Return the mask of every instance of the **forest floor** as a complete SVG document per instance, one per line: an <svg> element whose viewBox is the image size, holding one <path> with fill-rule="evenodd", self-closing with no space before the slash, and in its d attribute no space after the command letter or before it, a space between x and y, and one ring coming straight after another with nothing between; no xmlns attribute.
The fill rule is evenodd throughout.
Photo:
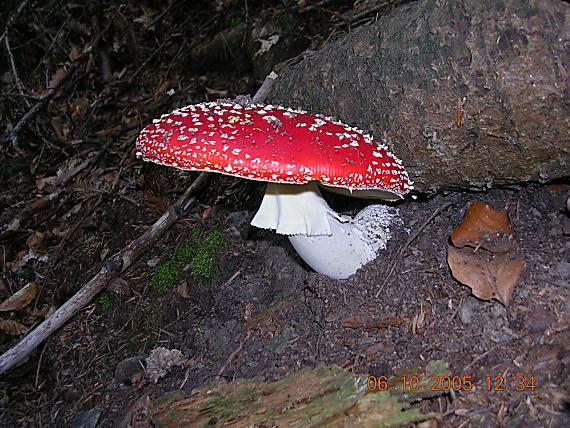
<svg viewBox="0 0 570 428"><path fill-rule="evenodd" d="M283 378L295 370L324 363L367 376L392 376L433 361L446 361L452 376L471 377L474 388L441 393L412 404L423 412L436 412L440 415L422 426L570 426L570 263L569 216L564 207L570 190L568 182L507 187L483 192L422 196L391 205L401 219L386 250L348 280L333 280L313 272L299 258L285 237L248 225L265 191L261 184L217 176L197 195L197 204L125 273L38 348L28 361L0 378L0 418L2 426L93 426L126 426L142 396L152 401L173 389L189 393L216 380L250 379L261 383ZM315 49L390 9L381 2L269 2L220 0L197 2L145 2L123 5L94 2L88 7L52 0L41 6L12 1L2 19L4 60L1 66L0 122L2 130L0 180L1 303L30 282L30 299L13 310L0 312L0 352L6 351L97 274L104 260L137 238L182 194L197 174L142 163L133 154L137 134L153 117L190 103L255 92L271 67L308 49ZM452 278L447 258L451 235L476 200L507 213L514 233L513 245L524 266L508 305L474 298L469 287ZM144 368L153 349L180 350L184 357L157 379ZM327 195L336 210L353 215L368 202Z"/></svg>

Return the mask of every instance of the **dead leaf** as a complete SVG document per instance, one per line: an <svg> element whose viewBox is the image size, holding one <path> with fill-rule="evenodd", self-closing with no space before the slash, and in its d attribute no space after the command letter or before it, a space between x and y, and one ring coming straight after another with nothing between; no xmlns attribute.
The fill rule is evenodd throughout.
<svg viewBox="0 0 570 428"><path fill-rule="evenodd" d="M45 305L40 308L34 308L32 312L31 317L35 319L40 319L42 320L47 318L52 315L55 311L55 306Z"/></svg>
<svg viewBox="0 0 570 428"><path fill-rule="evenodd" d="M122 120L123 125L118 125L99 131L96 133L98 136L102 136L106 137L113 136L120 134L140 126L140 123L137 117L127 117Z"/></svg>
<svg viewBox="0 0 570 428"><path fill-rule="evenodd" d="M37 284L30 282L20 290L0 304L0 311L10 311L17 310L21 309L31 303L35 297L37 293Z"/></svg>
<svg viewBox="0 0 570 428"><path fill-rule="evenodd" d="M52 76L48 83L48 88L51 89L56 88L62 82L65 77L67 73L67 71L65 68L61 67L62 68L58 68Z"/></svg>
<svg viewBox="0 0 570 428"><path fill-rule="evenodd" d="M74 176L90 165L90 160L87 160L79 164L80 160L72 159L63 166L59 168L55 176L41 178L36 180L36 185L39 190L53 191L56 187L63 183L67 182L70 178Z"/></svg>
<svg viewBox="0 0 570 428"><path fill-rule="evenodd" d="M68 142L66 138L66 133L61 123L58 118L54 117L52 117L50 122L53 129L59 142L67 144Z"/></svg>
<svg viewBox="0 0 570 428"><path fill-rule="evenodd" d="M6 320L0 319L0 331L13 336L17 336L23 334L28 330L26 326L17 321L13 320Z"/></svg>
<svg viewBox="0 0 570 428"><path fill-rule="evenodd" d="M426 313L423 306L423 301L420 305L420 309L418 313L413 317L412 321L412 325L411 329L413 334L418 334L422 330L425 325L425 319Z"/></svg>
<svg viewBox="0 0 570 428"><path fill-rule="evenodd" d="M451 240L455 247L461 248L468 246L473 247L477 249L481 247L493 252L504 252L509 250L512 246L513 234L512 228L506 211L496 211L492 208L480 202L475 202L468 208L467 213L463 221L451 234Z"/></svg>
<svg viewBox="0 0 570 428"><path fill-rule="evenodd" d="M29 249L35 252L45 251L47 243L48 234L37 231L32 234L27 238L26 243Z"/></svg>
<svg viewBox="0 0 570 428"><path fill-rule="evenodd" d="M223 97L227 96L228 92L228 90L220 90L207 87L205 89L207 94L216 96Z"/></svg>
<svg viewBox="0 0 570 428"><path fill-rule="evenodd" d="M181 351L176 349L169 349L162 347L157 347L151 351L150 355L146 359L146 375L153 383L157 383L158 379L164 376L175 366L184 366L188 360Z"/></svg>
<svg viewBox="0 0 570 428"><path fill-rule="evenodd" d="M511 299L513 291L525 265L524 261L508 254L494 254L487 252L481 252L475 253L470 250L466 249L461 250L450 247L448 250L448 263L454 278L463 284L469 286L472 290L473 295L483 300L490 300L494 298L500 301L503 305L507 306Z"/></svg>
<svg viewBox="0 0 570 428"><path fill-rule="evenodd" d="M389 354L395 350L394 344L389 342L378 342L368 347L364 350L364 354L369 357L377 357L380 355L384 355Z"/></svg>
<svg viewBox="0 0 570 428"><path fill-rule="evenodd" d="M554 193L558 193L562 191L564 189L565 185L562 183L552 183L554 184L550 184L547 186L550 191Z"/></svg>
<svg viewBox="0 0 570 428"><path fill-rule="evenodd" d="M215 214L217 210L217 206L215 205L211 206L210 206L204 209L202 216L202 220L205 220L211 217Z"/></svg>
<svg viewBox="0 0 570 428"><path fill-rule="evenodd" d="M188 299L190 298L189 290L188 289L188 285L187 281L183 281L178 285L177 290L178 294L183 298Z"/></svg>

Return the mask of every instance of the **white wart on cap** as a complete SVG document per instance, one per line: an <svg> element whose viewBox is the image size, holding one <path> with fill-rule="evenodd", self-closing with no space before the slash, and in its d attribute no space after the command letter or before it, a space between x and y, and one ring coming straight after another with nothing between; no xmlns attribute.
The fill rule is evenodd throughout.
<svg viewBox="0 0 570 428"><path fill-rule="evenodd" d="M255 180L286 184L304 184L315 180L327 186L357 190L381 189L401 197L412 188L412 184L400 161L385 146L375 144L370 136L357 129L325 117L308 114L302 111L267 105L251 105L243 106L238 104L210 102L180 108L155 120L140 133L136 143L138 152L144 160L188 170L210 171Z"/></svg>

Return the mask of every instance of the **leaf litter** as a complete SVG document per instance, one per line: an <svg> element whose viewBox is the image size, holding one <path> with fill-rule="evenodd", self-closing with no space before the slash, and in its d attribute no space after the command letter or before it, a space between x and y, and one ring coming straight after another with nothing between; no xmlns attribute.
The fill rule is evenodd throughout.
<svg viewBox="0 0 570 428"><path fill-rule="evenodd" d="M28 284L8 298L0 304L0 312L12 311L16 311L21 309L31 303L37 294L38 288L36 284L32 282L28 283Z"/></svg>
<svg viewBox="0 0 570 428"><path fill-rule="evenodd" d="M509 305L515 288L525 266L525 262L518 256L514 243L514 234L507 212L496 211L489 206L479 202L474 202L468 209L464 221L451 233L451 240L454 246L460 248L448 247L447 260L454 278L461 283L470 287L474 296L484 300L498 299L505 307Z"/></svg>

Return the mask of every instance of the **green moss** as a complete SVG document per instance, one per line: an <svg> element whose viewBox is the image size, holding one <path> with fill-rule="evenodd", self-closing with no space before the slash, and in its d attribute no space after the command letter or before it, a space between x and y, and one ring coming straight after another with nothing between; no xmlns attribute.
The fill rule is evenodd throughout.
<svg viewBox="0 0 570 428"><path fill-rule="evenodd" d="M202 240L190 264L190 267L193 274L199 277L210 280L216 277L220 272L218 256L223 244L223 239L221 234L216 231L212 231Z"/></svg>
<svg viewBox="0 0 570 428"><path fill-rule="evenodd" d="M108 311L112 308L113 304L113 303L112 299L110 295L106 293L104 293L99 297L98 302L98 304L103 311Z"/></svg>
<svg viewBox="0 0 570 428"><path fill-rule="evenodd" d="M192 274L200 279L211 280L217 276L220 272L219 259L219 254L223 245L223 236L217 231L212 231L202 238L202 228L198 227L194 227L191 232L190 241L177 247L172 256L158 266L149 283L152 288L165 292L172 289L184 276L183 268L188 265Z"/></svg>
<svg viewBox="0 0 570 428"><path fill-rule="evenodd" d="M159 265L150 281L151 287L159 289L161 291L167 291L173 288L176 282L181 279L183 274L182 269L182 263L174 259L169 259Z"/></svg>

